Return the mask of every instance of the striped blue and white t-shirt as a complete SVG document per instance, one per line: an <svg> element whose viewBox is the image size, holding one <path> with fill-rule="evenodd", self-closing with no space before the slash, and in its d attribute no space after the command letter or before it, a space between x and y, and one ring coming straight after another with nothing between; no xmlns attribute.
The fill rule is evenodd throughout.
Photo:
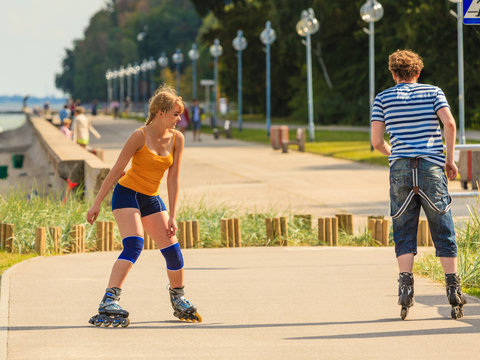
<svg viewBox="0 0 480 360"><path fill-rule="evenodd" d="M391 154L388 159L391 166L398 158L413 158L420 157L444 167L445 161L440 124L436 114L439 109L449 106L443 91L436 86L414 83L401 83L383 91L376 96L373 106L371 121L381 121L385 123L386 131L390 136Z"/></svg>

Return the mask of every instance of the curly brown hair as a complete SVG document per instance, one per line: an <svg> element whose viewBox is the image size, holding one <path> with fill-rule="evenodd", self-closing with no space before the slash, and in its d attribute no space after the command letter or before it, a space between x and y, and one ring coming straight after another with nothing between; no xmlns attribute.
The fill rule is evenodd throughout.
<svg viewBox="0 0 480 360"><path fill-rule="evenodd" d="M389 70L397 77L401 80L410 80L419 75L424 66L423 62L420 56L416 53L410 50L397 50L389 56Z"/></svg>
<svg viewBox="0 0 480 360"><path fill-rule="evenodd" d="M156 115L159 111L170 111L174 106L178 104L181 108L182 113L184 109L184 105L181 96L178 96L176 91L173 87L166 85L159 87L149 101L149 112L148 117L146 121L146 125L150 124L153 120Z"/></svg>

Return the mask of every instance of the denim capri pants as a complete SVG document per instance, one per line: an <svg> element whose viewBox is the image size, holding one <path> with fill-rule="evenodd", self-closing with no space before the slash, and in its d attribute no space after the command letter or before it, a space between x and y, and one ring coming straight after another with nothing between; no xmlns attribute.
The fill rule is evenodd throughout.
<svg viewBox="0 0 480 360"><path fill-rule="evenodd" d="M457 252L454 225L450 209L451 198L448 192L447 181L444 169L440 166L422 158L403 158L395 161L390 168L390 202L396 257L410 253L417 254L417 233L420 208L422 207L427 218L437 257L457 257Z"/></svg>
<svg viewBox="0 0 480 360"><path fill-rule="evenodd" d="M162 200L159 196L151 196L140 193L119 184L117 184L114 189L112 197L112 210L123 208L135 208L139 209L142 217L150 215L157 212L166 211L166 207Z"/></svg>

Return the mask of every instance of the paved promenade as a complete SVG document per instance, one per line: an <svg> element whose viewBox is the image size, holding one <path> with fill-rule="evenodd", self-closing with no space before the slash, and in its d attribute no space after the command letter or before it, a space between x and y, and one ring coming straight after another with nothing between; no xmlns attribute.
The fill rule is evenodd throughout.
<svg viewBox="0 0 480 360"><path fill-rule="evenodd" d="M204 320L201 324L180 323L173 318L166 287L167 281L162 254L153 250L144 251L124 284L121 303L130 313L131 325L127 328L96 328L87 322L95 312L106 285L111 267L119 252L90 253L49 257L38 257L16 265L3 274L1 286L0 313L0 359L216 359L428 359L476 358L480 352L480 301L470 297L463 320L451 320L444 287L419 277L415 283L416 303L405 322L400 320L400 308L397 304L397 271L392 248L314 247L213 249L188 249L184 251L187 297L197 305ZM388 214L388 170L382 167L359 164L293 151L286 155L265 146L223 139L216 141L204 135L202 143L192 143L189 132L182 165L182 202L192 204L201 201L208 205L220 203L238 207L242 211L263 210L276 207L282 215L288 211L310 213L316 216L331 215L341 211L352 212L359 220L371 214ZM105 149L106 163L112 164L127 137L140 124L127 121L98 118L94 125L103 136L92 145ZM454 212L464 211L465 204L456 202ZM357 231L364 224L357 219Z"/></svg>

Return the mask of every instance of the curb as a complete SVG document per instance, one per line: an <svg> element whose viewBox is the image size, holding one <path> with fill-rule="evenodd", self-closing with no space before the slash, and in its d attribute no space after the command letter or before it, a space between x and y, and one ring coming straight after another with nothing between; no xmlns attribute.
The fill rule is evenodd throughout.
<svg viewBox="0 0 480 360"><path fill-rule="evenodd" d="M42 258L41 256L37 256L23 261L14 265L6 270L0 277L0 360L7 360L7 351L8 331L9 309L9 297L10 299L9 291L10 287L9 280L10 273L12 269L19 265L24 263L35 259Z"/></svg>

